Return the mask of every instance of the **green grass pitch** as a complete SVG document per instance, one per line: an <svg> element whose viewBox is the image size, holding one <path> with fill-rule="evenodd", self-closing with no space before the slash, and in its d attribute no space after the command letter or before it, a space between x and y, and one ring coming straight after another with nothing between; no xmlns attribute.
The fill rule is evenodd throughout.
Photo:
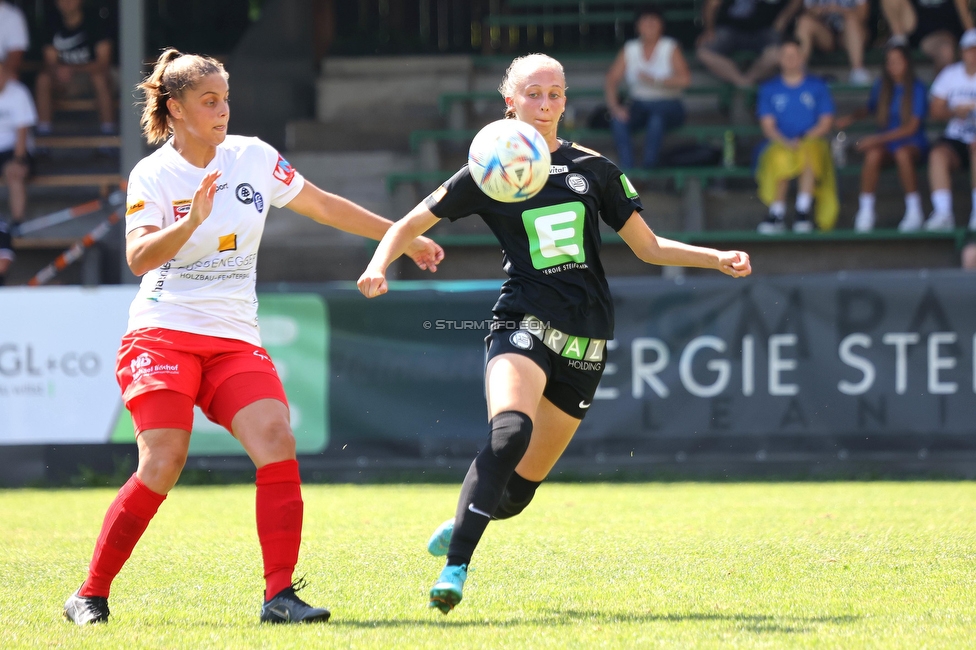
<svg viewBox="0 0 976 650"><path fill-rule="evenodd" d="M475 557L462 602L448 617L427 608L427 591L442 565L424 551L429 532L453 512L458 486L305 486L305 533L298 573L311 583L302 596L333 611L330 624L303 626L260 626L257 620L263 586L253 510L253 486L177 487L165 503L113 587L110 624L78 629L61 618L62 601L81 583L104 512L114 490L13 490L0 493L0 647L165 648L203 647L382 648L648 648L661 647L808 648L959 648L976 646L976 485L969 483L806 483L802 484L544 484L532 506L518 519L492 523Z"/></svg>

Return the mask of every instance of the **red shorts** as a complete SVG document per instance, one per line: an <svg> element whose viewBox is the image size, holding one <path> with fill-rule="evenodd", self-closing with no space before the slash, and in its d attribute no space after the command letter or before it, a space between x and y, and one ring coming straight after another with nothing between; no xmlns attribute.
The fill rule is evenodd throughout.
<svg viewBox="0 0 976 650"><path fill-rule="evenodd" d="M287 399L273 362L265 349L240 340L208 336L161 328L147 328L130 332L123 337L118 355L116 373L122 392L123 401L132 414L137 433L153 428L176 428L192 431L193 405L199 405L207 417L230 431L232 418L240 409L260 399L276 399L287 405Z"/></svg>

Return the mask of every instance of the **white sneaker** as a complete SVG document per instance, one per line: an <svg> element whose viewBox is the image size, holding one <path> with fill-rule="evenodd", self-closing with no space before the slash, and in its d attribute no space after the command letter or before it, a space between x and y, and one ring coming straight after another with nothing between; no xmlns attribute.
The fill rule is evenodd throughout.
<svg viewBox="0 0 976 650"><path fill-rule="evenodd" d="M906 211L906 212L898 226L898 230L901 232L913 232L919 230L923 224L922 213L915 211Z"/></svg>
<svg viewBox="0 0 976 650"><path fill-rule="evenodd" d="M953 230L955 226L953 215L948 214L933 212L925 222L924 225L924 229L928 231L946 231Z"/></svg>
<svg viewBox="0 0 976 650"><path fill-rule="evenodd" d="M856 85L870 85L872 82L872 76L865 68L858 68L856 69L852 69L849 75L849 83Z"/></svg>
<svg viewBox="0 0 976 650"><path fill-rule="evenodd" d="M783 233L785 229L784 219L778 218L769 215L766 219L758 224L757 231L760 234L770 235Z"/></svg>
<svg viewBox="0 0 976 650"><path fill-rule="evenodd" d="M857 232L869 232L873 230L875 224L876 216L874 211L861 209L857 213L854 220L854 230Z"/></svg>

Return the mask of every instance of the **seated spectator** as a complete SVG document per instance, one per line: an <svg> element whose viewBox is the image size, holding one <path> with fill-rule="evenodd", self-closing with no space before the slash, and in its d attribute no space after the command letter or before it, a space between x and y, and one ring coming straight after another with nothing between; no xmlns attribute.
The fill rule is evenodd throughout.
<svg viewBox="0 0 976 650"><path fill-rule="evenodd" d="M29 38L26 20L21 10L9 2L0 0L0 61L5 61L8 68L8 75L14 79L18 77L23 55L29 46Z"/></svg>
<svg viewBox="0 0 976 650"><path fill-rule="evenodd" d="M866 0L804 0L805 9L797 21L794 34L800 43L805 58L809 59L812 49L828 52L835 50L841 37L851 66L849 81L853 84L866 85L871 83L871 76L864 67L864 52L868 34L867 23L869 12L869 6Z"/></svg>
<svg viewBox="0 0 976 650"><path fill-rule="evenodd" d="M37 78L36 89L38 116L38 134L50 134L53 109L53 95L56 88L65 88L79 77L88 76L95 93L102 134L111 134L117 132L113 106L110 70L112 51L112 38L106 33L104 22L95 12L85 11L84 0L56 0L57 9L49 25L43 49L44 68Z"/></svg>
<svg viewBox="0 0 976 650"><path fill-rule="evenodd" d="M636 23L638 38L626 42L608 72L605 85L605 94L620 167L626 169L634 167L634 158L630 137L632 130L645 129L642 167L649 168L656 166L665 131L679 126L684 122L685 112L680 99L682 89L690 86L691 78L689 68L677 42L673 39L663 35L664 22L659 12L651 8L639 11ZM619 102L619 88L621 81L626 81L628 101L626 107Z"/></svg>
<svg viewBox="0 0 976 650"><path fill-rule="evenodd" d="M864 154L858 212L853 227L860 232L872 231L875 223L875 194L882 165L893 160L897 166L899 178L905 193L905 206L904 223L922 223L923 215L917 180L916 167L927 147L924 131L924 122L927 110L926 86L916 78L907 48L897 45L886 50L883 76L872 87L867 107L836 120L835 125L838 129L847 128L857 120L871 115L875 117L878 125L878 133L858 139L855 148Z"/></svg>
<svg viewBox="0 0 976 650"><path fill-rule="evenodd" d="M713 75L740 88L751 88L774 73L778 60L778 46L785 30L793 17L801 7L803 0L708 0L703 9L703 32L699 38L696 53L697 58ZM753 52L759 55L746 73L741 72L731 57L739 52Z"/></svg>
<svg viewBox="0 0 976 650"><path fill-rule="evenodd" d="M928 161L929 179L933 211L924 224L925 230L951 230L956 226L952 208L951 174L961 167L976 170L973 160L976 155L976 28L965 31L961 39L962 61L948 66L941 71L931 86L929 111L932 118L940 121L949 120L943 135L932 147ZM924 225L919 219L903 220L899 225L899 231L916 231ZM976 177L973 181L973 208L969 222L969 229L976 230Z"/></svg>
<svg viewBox="0 0 976 650"><path fill-rule="evenodd" d="M10 77L6 64L0 61L0 172L3 176L9 196L11 216L15 224L22 222L26 211L26 182L32 166L30 151L30 129L36 122L36 114L29 90L17 80Z"/></svg>
<svg viewBox="0 0 976 650"><path fill-rule="evenodd" d="M790 179L799 178L793 232L807 233L812 231L811 210L816 199L816 222L822 231L831 229L836 221L839 206L837 197L835 176L828 143L825 138L832 125L835 105L824 81L807 74L803 54L798 42L790 40L782 44L780 56L781 76L760 86L757 110L763 132L768 141L759 158L757 169L758 196L769 208L768 217L758 227L759 233L772 234L784 232L785 202Z"/></svg>
<svg viewBox="0 0 976 650"><path fill-rule="evenodd" d="M937 73L956 60L956 44L963 32L974 27L967 0L881 0L882 11L889 25L892 35L890 45L908 45L914 48L920 48L923 53L933 61Z"/></svg>

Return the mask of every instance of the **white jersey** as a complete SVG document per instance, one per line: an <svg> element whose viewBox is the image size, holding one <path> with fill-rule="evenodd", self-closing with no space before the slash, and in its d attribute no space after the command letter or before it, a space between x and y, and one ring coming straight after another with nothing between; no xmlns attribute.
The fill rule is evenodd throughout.
<svg viewBox="0 0 976 650"><path fill-rule="evenodd" d="M625 63L625 78L631 99L647 101L676 98L681 95L680 89L660 87L642 80L640 73L644 73L656 80L661 81L668 79L674 74L672 62L677 43L674 39L662 35L658 41L649 59L645 59L643 45L640 39L634 39L626 42L623 48Z"/></svg>
<svg viewBox="0 0 976 650"><path fill-rule="evenodd" d="M961 61L943 69L936 78L930 89L930 95L946 101L950 110L965 104L976 104L976 75L970 76L966 73L965 66ZM966 118L953 117L948 123L944 133L944 137L972 144L976 139L976 111L971 111Z"/></svg>
<svg viewBox="0 0 976 650"><path fill-rule="evenodd" d="M38 122L34 104L29 90L17 80L9 79L0 92L0 152L5 152L13 150L16 144L18 130L25 127L32 127ZM28 150L33 147L32 137L28 132Z"/></svg>
<svg viewBox="0 0 976 650"><path fill-rule="evenodd" d="M27 23L23 14L19 8L7 2L0 0L0 61L5 60L8 52L13 51L26 51L29 47L29 39Z"/></svg>
<svg viewBox="0 0 976 650"><path fill-rule="evenodd" d="M284 207L302 190L305 181L274 148L257 138L228 135L206 169L192 166L172 147L172 140L138 163L131 173L127 191L126 233L143 226L167 227L188 214L192 198L203 177L212 170L221 170L212 212L172 260L145 275L129 313L128 332L144 328L164 328L261 344L257 315L256 281L257 255L269 206Z"/></svg>

